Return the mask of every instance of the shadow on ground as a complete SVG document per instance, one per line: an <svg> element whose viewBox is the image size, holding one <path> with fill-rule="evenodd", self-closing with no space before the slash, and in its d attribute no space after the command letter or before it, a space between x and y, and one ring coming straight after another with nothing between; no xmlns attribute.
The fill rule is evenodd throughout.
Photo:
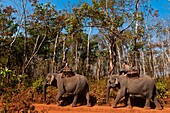
<svg viewBox="0 0 170 113"><path fill-rule="evenodd" d="M63 96L61 99L61 106L67 106L72 104L74 97L74 95L65 95L67 96ZM77 105L81 106L86 105L87 105L87 101L85 96L79 96L77 100ZM94 106L95 105L97 101L96 97L92 96L90 96L90 100L91 106ZM47 102L47 104L50 104L52 102Z"/></svg>

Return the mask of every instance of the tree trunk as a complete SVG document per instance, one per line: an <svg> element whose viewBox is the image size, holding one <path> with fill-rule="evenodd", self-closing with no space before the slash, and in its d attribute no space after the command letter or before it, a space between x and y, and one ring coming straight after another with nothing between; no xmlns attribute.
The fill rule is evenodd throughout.
<svg viewBox="0 0 170 113"><path fill-rule="evenodd" d="M76 65L75 70L77 73L78 67L78 41L76 39L76 57L75 63Z"/></svg>
<svg viewBox="0 0 170 113"><path fill-rule="evenodd" d="M165 55L167 58L169 65L170 63L170 59L166 51L165 50Z"/></svg>
<svg viewBox="0 0 170 113"><path fill-rule="evenodd" d="M101 60L99 56L97 64L97 79L99 82L100 78L100 74L101 64Z"/></svg>
<svg viewBox="0 0 170 113"><path fill-rule="evenodd" d="M26 2L25 4L24 0L22 0L22 4L24 19L24 35L25 33L24 40L24 50L23 61L22 72L22 76L25 72L25 66L27 59L27 55L26 54L27 44L26 46L27 42L27 35L26 22Z"/></svg>
<svg viewBox="0 0 170 113"><path fill-rule="evenodd" d="M112 41L110 43L109 53L110 57L110 64L109 75L107 76L109 76L115 73L114 70L115 72L115 67L117 62L116 57L117 59L117 51L115 43L114 45L115 40L113 38ZM110 38L111 40L111 37Z"/></svg>
<svg viewBox="0 0 170 113"><path fill-rule="evenodd" d="M65 45L66 37L64 35L63 40L63 62L66 58L66 52Z"/></svg>
<svg viewBox="0 0 170 113"><path fill-rule="evenodd" d="M113 45L114 44L110 43L109 50L109 54L110 58L109 63L110 61L109 66L109 72L108 76L109 76L113 74L113 66L114 68L113 63L113 51L112 47L113 49Z"/></svg>
<svg viewBox="0 0 170 113"><path fill-rule="evenodd" d="M151 70L152 74L151 72L151 77L154 78L155 78L155 72L154 63L153 59L154 61L153 54L151 46L150 41L149 39L149 46L150 54L150 58Z"/></svg>
<svg viewBox="0 0 170 113"><path fill-rule="evenodd" d="M137 45L138 31L138 26L139 22L138 24L139 20L138 21L139 13L138 15L139 1L141 0L137 0L136 5L135 9L136 7L136 17L135 30L135 36L136 34L134 41L134 62L133 67L134 65L137 69L138 67L138 66L137 63L138 65L137 60L137 47L136 43Z"/></svg>
<svg viewBox="0 0 170 113"><path fill-rule="evenodd" d="M121 68L121 60L120 49L118 45L116 44L118 56L118 60L119 66L119 71Z"/></svg>
<svg viewBox="0 0 170 113"><path fill-rule="evenodd" d="M53 55L52 66L52 73L54 73L55 68L54 70L55 65L54 67L55 61L56 51L56 47L58 40L58 33L55 40L54 49Z"/></svg>
<svg viewBox="0 0 170 113"><path fill-rule="evenodd" d="M154 75L151 77L154 78L161 77L159 67L159 63L158 62L160 61L157 62L154 56L153 57L153 61L150 62L153 62L153 66L154 64L153 68L154 72L153 71ZM152 65L151 64L151 66L152 66Z"/></svg>
<svg viewBox="0 0 170 113"><path fill-rule="evenodd" d="M144 57L145 59L143 51L144 50L140 51L140 57L142 58L140 58L142 62L141 64L141 68L140 72L142 75L146 75L145 65L145 61Z"/></svg>
<svg viewBox="0 0 170 113"><path fill-rule="evenodd" d="M162 40L162 59L163 71L163 77L166 78L166 74L165 65L164 52L164 44Z"/></svg>
<svg viewBox="0 0 170 113"><path fill-rule="evenodd" d="M92 27L90 27L89 30L88 38L87 49L87 58L86 71L87 76L89 74L90 66L89 60L90 54L89 56L90 52L89 54L90 50L90 36L92 32Z"/></svg>

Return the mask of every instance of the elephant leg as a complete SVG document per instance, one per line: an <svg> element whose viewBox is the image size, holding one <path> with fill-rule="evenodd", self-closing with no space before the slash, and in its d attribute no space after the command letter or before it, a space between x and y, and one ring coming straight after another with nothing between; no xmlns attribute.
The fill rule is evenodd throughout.
<svg viewBox="0 0 170 113"><path fill-rule="evenodd" d="M129 99L131 99L129 94L126 94L125 97L125 106L126 104L128 108L132 108L131 104L131 100Z"/></svg>
<svg viewBox="0 0 170 113"><path fill-rule="evenodd" d="M124 103L126 107L128 104L128 102L129 94L125 94L125 98Z"/></svg>
<svg viewBox="0 0 170 113"><path fill-rule="evenodd" d="M145 107L143 108L148 109L150 109L150 103L151 99L150 98L146 98Z"/></svg>
<svg viewBox="0 0 170 113"><path fill-rule="evenodd" d="M90 107L91 107L90 99L90 95L88 91L86 94L87 106Z"/></svg>
<svg viewBox="0 0 170 113"><path fill-rule="evenodd" d="M79 95L75 94L74 97L72 104L72 107L76 107L76 104L78 96Z"/></svg>
<svg viewBox="0 0 170 113"><path fill-rule="evenodd" d="M108 84L107 89L106 99L106 103L110 104L109 103L110 90L111 89L109 85Z"/></svg>
<svg viewBox="0 0 170 113"><path fill-rule="evenodd" d="M115 108L116 107L118 102L125 94L125 90L123 89L119 90L119 91L117 95L115 100L114 101L113 107Z"/></svg>
<svg viewBox="0 0 170 113"><path fill-rule="evenodd" d="M64 93L64 91L58 91L56 99L57 105L60 106L61 105L60 101L61 97Z"/></svg>
<svg viewBox="0 0 170 113"><path fill-rule="evenodd" d="M127 102L128 106L126 107L131 108L132 108L131 102L131 98L129 94L128 100L128 104Z"/></svg>
<svg viewBox="0 0 170 113"><path fill-rule="evenodd" d="M156 109L161 110L162 110L162 108L155 95L153 102L154 101L156 108Z"/></svg>

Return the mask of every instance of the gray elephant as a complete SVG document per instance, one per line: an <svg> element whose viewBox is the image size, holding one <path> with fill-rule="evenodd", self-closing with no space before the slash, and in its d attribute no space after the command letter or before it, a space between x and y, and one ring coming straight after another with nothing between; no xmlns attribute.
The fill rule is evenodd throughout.
<svg viewBox="0 0 170 113"><path fill-rule="evenodd" d="M162 109L162 108L156 97L157 93L156 89L155 82L152 78L146 75L138 78L129 78L125 76L119 75L114 75L109 77L107 84L107 98L106 100L108 103L109 99L110 88L114 88L118 85L120 86L119 90L115 100L114 101L113 107L116 107L117 105L117 104L122 97L124 96L129 108L130 107L131 109L130 95L137 96L141 96L146 99L145 106L144 108L146 109L150 109L150 103L151 99L152 99L156 106L156 109ZM118 84L116 83L117 80L120 83Z"/></svg>
<svg viewBox="0 0 170 113"><path fill-rule="evenodd" d="M73 103L72 101L72 106L75 107L76 105L77 100L78 96L83 95L87 96L86 97L87 102L87 106L91 106L90 101L90 97L89 92L90 92L87 78L85 76L81 75L75 74L75 76L69 77L64 77L63 79L62 74L63 73L57 74L59 73L53 73L54 77L54 80L53 80L51 85L55 86L58 88L58 91L56 99L57 103L57 105L60 105L60 99L65 92L69 92L67 93L75 95L74 96ZM50 82L52 74L50 73L49 73L46 78L44 85L43 92L44 97L44 101L46 101L46 89L48 85L49 87L50 83Z"/></svg>

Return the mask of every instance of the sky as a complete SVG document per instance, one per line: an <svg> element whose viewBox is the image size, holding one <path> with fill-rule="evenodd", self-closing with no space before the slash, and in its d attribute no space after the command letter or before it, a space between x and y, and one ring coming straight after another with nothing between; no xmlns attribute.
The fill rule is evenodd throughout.
<svg viewBox="0 0 170 113"><path fill-rule="evenodd" d="M159 10L159 14L161 18L164 18L168 15L170 18L170 0L149 0L152 2L150 2L153 8ZM45 3L50 1L50 3L55 4L57 8L57 9L61 9L64 8L65 5L67 5L68 1L70 1L70 3L71 5L76 4L80 1L82 2L84 1L90 3L91 3L91 0L40 0L38 1Z"/></svg>
<svg viewBox="0 0 170 113"><path fill-rule="evenodd" d="M169 16L170 18L170 0L149 0L152 2L150 2L152 7L155 9L159 10L159 14L161 18L166 18L164 17ZM70 4L71 6L80 2L86 2L91 3L92 0L38 0L39 2L44 3L50 2L52 4L57 6L55 7L59 10L60 9L66 8L64 7L67 6L68 1L70 1ZM18 2L21 0L4 0L0 0L1 1L0 4L7 5L11 5L15 2L12 1L18 1ZM10 1L12 2L10 3L9 1Z"/></svg>
<svg viewBox="0 0 170 113"><path fill-rule="evenodd" d="M164 18L168 15L170 18L170 0L151 0L152 6L154 8L158 10L159 10L160 17L163 18Z"/></svg>

